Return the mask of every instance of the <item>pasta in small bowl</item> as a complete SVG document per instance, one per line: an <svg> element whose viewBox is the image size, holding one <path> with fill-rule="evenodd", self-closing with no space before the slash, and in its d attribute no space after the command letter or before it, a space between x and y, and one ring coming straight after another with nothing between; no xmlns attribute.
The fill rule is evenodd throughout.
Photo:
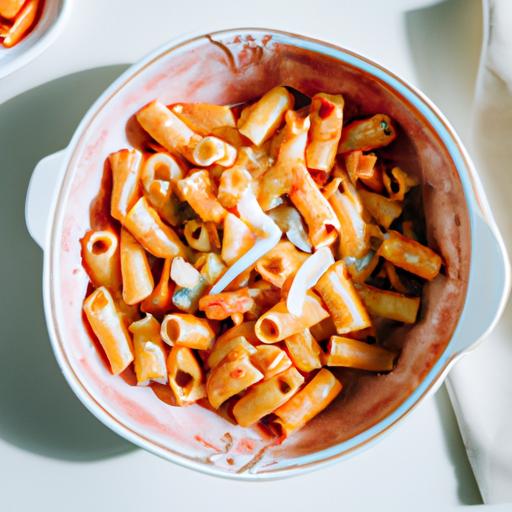
<svg viewBox="0 0 512 512"><path fill-rule="evenodd" d="M493 326L502 311L510 285L508 260L477 176L456 135L436 108L416 90L378 65L336 46L278 31L242 29L170 43L122 75L91 108L66 151L43 160L34 173L27 198L27 222L32 235L45 249L45 308L54 351L68 382L82 401L104 423L129 440L165 458L208 473L245 479L267 479L299 473L361 449L394 425L438 385L452 364ZM47 231L33 220L44 182L50 171L61 170ZM486 262L485 284L479 270Z"/></svg>

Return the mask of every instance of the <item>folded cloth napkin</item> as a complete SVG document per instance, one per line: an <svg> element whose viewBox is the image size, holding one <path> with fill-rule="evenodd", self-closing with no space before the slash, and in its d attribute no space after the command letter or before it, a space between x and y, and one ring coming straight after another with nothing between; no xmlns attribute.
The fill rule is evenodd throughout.
<svg viewBox="0 0 512 512"><path fill-rule="evenodd" d="M495 330L477 348L462 359L452 371L448 380L449 391L469 458L485 503L512 502L512 304L510 300L503 316ZM484 0L484 42L476 88L469 149L481 177L492 209L508 250L512 254L512 0ZM480 270L485 277L485 267Z"/></svg>

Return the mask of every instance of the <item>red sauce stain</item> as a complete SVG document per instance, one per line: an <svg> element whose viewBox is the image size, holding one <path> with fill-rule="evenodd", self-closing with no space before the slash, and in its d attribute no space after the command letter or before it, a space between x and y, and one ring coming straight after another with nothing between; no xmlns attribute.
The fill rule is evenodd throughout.
<svg viewBox="0 0 512 512"><path fill-rule="evenodd" d="M240 439L236 446L236 452L244 454L244 453L248 454L253 453L255 448L255 444L253 440L249 438L244 438Z"/></svg>
<svg viewBox="0 0 512 512"><path fill-rule="evenodd" d="M213 450L217 452L218 453L223 453L223 450L222 450L216 446L211 443L207 441L199 435L194 435L194 439L205 447Z"/></svg>

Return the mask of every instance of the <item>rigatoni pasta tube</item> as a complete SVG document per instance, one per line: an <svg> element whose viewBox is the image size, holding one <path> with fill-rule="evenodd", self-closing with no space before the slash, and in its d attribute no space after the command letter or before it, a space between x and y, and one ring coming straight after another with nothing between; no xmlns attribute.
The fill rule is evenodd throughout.
<svg viewBox="0 0 512 512"><path fill-rule="evenodd" d="M204 295L199 301L199 309L205 312L207 318L215 320L223 320L234 314L241 313L245 313L251 309L254 305L254 301L249 292L249 288L245 287L234 291L230 291L212 295Z"/></svg>
<svg viewBox="0 0 512 512"><path fill-rule="evenodd" d="M287 402L273 412L276 416L275 424L279 427L283 434L288 435L301 428L330 404L342 390L342 385L329 370L322 368L309 383L298 392Z"/></svg>
<svg viewBox="0 0 512 512"><path fill-rule="evenodd" d="M213 368L219 364L227 355L230 352L234 349L241 346L246 350L248 354L252 355L256 353L256 348L248 342L244 336L238 336L234 337L221 337L217 339L207 361L209 367Z"/></svg>
<svg viewBox="0 0 512 512"><path fill-rule="evenodd" d="M175 114L196 133L203 136L209 135L215 130L219 128L228 127L234 128L236 126L233 113L229 106L200 103L177 103L170 106L171 111Z"/></svg>
<svg viewBox="0 0 512 512"><path fill-rule="evenodd" d="M310 329L304 329L303 331L295 334L285 339L285 344L290 357L294 365L300 370L304 372L309 372L322 367L321 356L322 352L321 348L309 330Z"/></svg>
<svg viewBox="0 0 512 512"><path fill-rule="evenodd" d="M357 283L356 288L358 293L371 315L411 324L415 323L420 305L420 297L408 297L399 293L383 290L367 285Z"/></svg>
<svg viewBox="0 0 512 512"><path fill-rule="evenodd" d="M178 236L172 228L163 223L157 213L148 203L146 197L141 197L129 212L125 220L124 225L146 250L155 256L161 258L172 258L176 256L183 256L187 254L187 250Z"/></svg>
<svg viewBox="0 0 512 512"><path fill-rule="evenodd" d="M256 321L248 321L241 324L235 326L229 329L219 336L216 343L220 343L224 341L235 337L242 336L251 344L254 345L259 343L259 340L256 335L255 330Z"/></svg>
<svg viewBox="0 0 512 512"><path fill-rule="evenodd" d="M280 125L287 110L292 109L294 104L294 98L285 87L280 86L272 89L265 94L255 103L247 107L242 111L238 124L239 131L256 145L258 146L271 137Z"/></svg>
<svg viewBox="0 0 512 512"><path fill-rule="evenodd" d="M302 315L299 317L293 315L288 311L285 301L280 302L262 315L257 321L255 327L255 331L258 339L264 343L276 343L282 340L316 324L330 315L323 307L317 296L310 291L306 296L304 303Z"/></svg>
<svg viewBox="0 0 512 512"><path fill-rule="evenodd" d="M385 146L392 142L396 137L397 133L393 122L390 117L384 114L378 114L368 118L354 121L344 127L338 149L338 153L344 153L350 151L359 150L366 151Z"/></svg>
<svg viewBox="0 0 512 512"><path fill-rule="evenodd" d="M149 193L151 184L156 180L159 180L173 183L183 178L186 169L182 163L175 157L167 153L158 152L148 157L142 168L141 175L141 179L144 189Z"/></svg>
<svg viewBox="0 0 512 512"><path fill-rule="evenodd" d="M237 156L237 150L228 143L217 137L213 136L207 136L197 143L193 150L192 157L194 164L203 167L207 167L214 164L220 165L224 167L229 167L234 164Z"/></svg>
<svg viewBox="0 0 512 512"><path fill-rule="evenodd" d="M247 188L254 185L251 175L244 167L234 166L222 172L220 179L217 197L220 203L226 208L232 208L236 207L243 194Z"/></svg>
<svg viewBox="0 0 512 512"><path fill-rule="evenodd" d="M205 222L211 221L217 223L221 222L227 213L213 193L212 184L208 171L204 170L200 170L194 172L183 179L177 182L178 189L183 199L187 201L194 210L201 218Z"/></svg>
<svg viewBox="0 0 512 512"><path fill-rule="evenodd" d="M397 354L377 345L371 345L365 342L340 336L332 336L329 342L324 362L328 366L334 366L347 367L377 372L392 371Z"/></svg>
<svg viewBox="0 0 512 512"><path fill-rule="evenodd" d="M330 313L336 327L338 334L343 334L348 332L360 330L370 326L371 322L367 312L349 277L346 267L343 261L339 260L326 271L316 284L315 289L320 295L325 303Z"/></svg>
<svg viewBox="0 0 512 512"><path fill-rule="evenodd" d="M160 323L149 313L146 317L131 324L128 330L133 334L134 362L135 372L138 385L147 385L151 380L163 384L167 383L166 354L160 335Z"/></svg>
<svg viewBox="0 0 512 512"><path fill-rule="evenodd" d="M379 194L361 189L359 192L365 208L376 221L380 225L385 228L388 229L392 222L401 215L403 207L399 202L391 199Z"/></svg>
<svg viewBox="0 0 512 512"><path fill-rule="evenodd" d="M167 368L169 384L179 406L185 406L193 403L206 396L206 390L204 384L204 377L203 372L194 354L190 348L182 346L174 346L169 353L167 360Z"/></svg>
<svg viewBox="0 0 512 512"><path fill-rule="evenodd" d="M142 168L142 153L137 150L132 150L124 149L109 155L109 160L112 172L111 216L123 223L130 209L133 207L142 194L142 189L140 181L140 177Z"/></svg>
<svg viewBox="0 0 512 512"><path fill-rule="evenodd" d="M100 342L103 348L111 366L112 373L116 375L124 371L133 360L133 356L132 341L128 331L119 313L116 308L114 301L110 293L104 286L98 288L88 296L84 302L83 308L93 331Z"/></svg>
<svg viewBox="0 0 512 512"><path fill-rule="evenodd" d="M291 367L283 372L253 386L235 405L233 409L233 414L239 425L246 427L255 423L288 401L297 391L304 381L303 377L295 368Z"/></svg>
<svg viewBox="0 0 512 512"><path fill-rule="evenodd" d="M319 93L313 96L310 109L311 127L309 131L309 140L306 152L306 159L308 168L318 170L325 172L329 172L333 167L342 130L344 100L341 95L332 95L324 93Z"/></svg>
<svg viewBox="0 0 512 512"><path fill-rule="evenodd" d="M171 309L173 292L175 287L170 278L171 259L166 259L163 264L159 280L153 291L141 304L141 310L154 315L163 315Z"/></svg>
<svg viewBox="0 0 512 512"><path fill-rule="evenodd" d="M428 280L434 279L439 273L442 263L441 257L428 247L423 245L416 241L405 237L396 231L389 230L387 237L381 245L379 249L378 254L398 267Z"/></svg>
<svg viewBox="0 0 512 512"><path fill-rule="evenodd" d="M117 234L111 228L106 230L96 231L92 230L87 232L85 236L81 239L83 264L95 288L96 287L104 286L115 291L119 290L121 286L121 271L119 251L119 242Z"/></svg>
<svg viewBox="0 0 512 512"><path fill-rule="evenodd" d="M297 250L293 244L288 241L280 241L274 248L256 262L256 269L264 279L280 289L287 279L296 272L308 256L308 255Z"/></svg>
<svg viewBox="0 0 512 512"><path fill-rule="evenodd" d="M245 390L250 386L263 379L263 375L251 362L249 358L249 354L243 346L238 346L227 354L223 360L211 370L208 376L206 386L207 393L210 404L216 409L229 398Z"/></svg>
<svg viewBox="0 0 512 512"><path fill-rule="evenodd" d="M192 130L174 113L161 103L157 101L152 101L141 109L136 115L137 120L148 134L170 152L179 154L192 161L191 155L194 147L202 138Z"/></svg>
<svg viewBox="0 0 512 512"><path fill-rule="evenodd" d="M145 250L137 241L126 229L121 228L121 266L123 286L122 294L124 302L129 305L137 304L146 298L152 293L154 286L154 281Z"/></svg>
<svg viewBox="0 0 512 512"><path fill-rule="evenodd" d="M190 314L180 313L173 313L165 316L161 326L161 337L170 346L178 345L201 350L210 350L214 344L215 334L208 321Z"/></svg>
<svg viewBox="0 0 512 512"><path fill-rule="evenodd" d="M311 242L316 249L320 247L328 245L334 242L340 229L340 224L338 219L331 206L322 194L307 169L299 166L294 169L294 183L289 196L291 200L303 217L308 227L309 238Z"/></svg>
<svg viewBox="0 0 512 512"><path fill-rule="evenodd" d="M280 348L274 345L260 345L256 347L256 352L251 355L251 361L264 376L264 381L288 369L292 364L291 360L286 352Z"/></svg>
<svg viewBox="0 0 512 512"><path fill-rule="evenodd" d="M288 111L285 118L286 124L283 130L283 134L276 162L262 177L258 200L264 210L268 210L277 206L282 202L281 197L284 193L289 193L292 188L294 179L294 169L298 166L305 167L305 151L310 123L309 117L303 118L294 111Z"/></svg>

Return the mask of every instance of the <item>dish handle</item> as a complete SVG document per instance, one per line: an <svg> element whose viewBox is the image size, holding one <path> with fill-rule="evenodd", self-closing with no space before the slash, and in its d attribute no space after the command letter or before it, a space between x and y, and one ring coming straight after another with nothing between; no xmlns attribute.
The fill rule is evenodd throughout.
<svg viewBox="0 0 512 512"><path fill-rule="evenodd" d="M38 163L35 167L28 186L25 207L25 219L28 231L35 242L44 250L46 241L46 236L53 196L56 190L56 186L60 169L65 156L65 150L61 150L42 159Z"/></svg>
<svg viewBox="0 0 512 512"><path fill-rule="evenodd" d="M460 354L474 347L495 327L503 312L507 302L510 291L511 283L510 263L504 242L492 217L486 219L479 210L475 215L472 233L472 256L470 276L464 309L455 338L452 344L452 354Z"/></svg>

